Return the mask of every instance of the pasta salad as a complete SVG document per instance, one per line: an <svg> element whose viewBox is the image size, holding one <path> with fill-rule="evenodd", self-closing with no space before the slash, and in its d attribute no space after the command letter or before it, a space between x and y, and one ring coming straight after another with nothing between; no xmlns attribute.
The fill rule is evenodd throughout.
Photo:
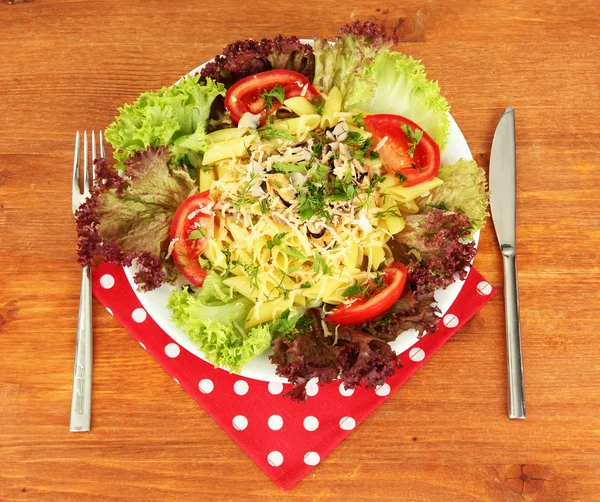
<svg viewBox="0 0 600 502"><path fill-rule="evenodd" d="M340 377L347 388L380 385L395 372L397 358L388 343L410 328L422 335L435 332L439 319L433 293L465 276L475 254L473 234L483 226L488 199L484 171L469 159L441 166L440 152L446 147L449 132L448 105L435 82L427 80L422 63L391 49L395 40L375 24L355 22L343 27L332 45L327 38L317 38L312 47L294 37L241 41L230 45L198 74L187 76L173 86L142 94L133 104L124 106L106 132L116 163L101 158L95 163L99 183L77 215L80 263L91 264L94 256L122 265L137 265L135 281L143 292L167 282L176 283L167 304L177 324L213 364L238 372L254 356L269 349L276 372L294 384L288 395L299 402L306 398L305 385L315 376L322 385Z"/></svg>

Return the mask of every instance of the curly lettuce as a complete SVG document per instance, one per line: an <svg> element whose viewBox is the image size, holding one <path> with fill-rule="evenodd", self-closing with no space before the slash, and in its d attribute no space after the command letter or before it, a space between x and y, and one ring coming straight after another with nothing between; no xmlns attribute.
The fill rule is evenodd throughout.
<svg viewBox="0 0 600 502"><path fill-rule="evenodd" d="M121 178L105 159L96 161L97 186L93 188L90 196L75 214L77 226L79 263L92 266L94 255L116 265L128 266L137 258L138 271L134 279L139 288L146 291L157 288L167 278L163 268L168 247L171 222L178 207L195 189L196 185L185 169L169 166L167 149L163 147L136 153L131 159L126 160L127 170Z"/></svg>
<svg viewBox="0 0 600 502"><path fill-rule="evenodd" d="M426 212L432 208L446 209L452 211L457 209L469 218L471 226L468 238L472 238L473 234L484 226L485 219L489 214L488 209L489 197L485 172L475 161L462 159L454 164L441 167L437 176L443 180L443 184L431 190L427 197L421 197L416 200L421 212Z"/></svg>
<svg viewBox="0 0 600 502"><path fill-rule="evenodd" d="M253 305L251 301L233 291L223 284L222 278L214 274L209 274L198 294L193 294L188 287L172 291L166 307L172 310L172 319L176 324L205 355L206 359L216 366L227 368L231 371L239 372L248 361L268 348L271 343L271 331L269 325L260 325L245 331L243 327L247 315Z"/></svg>
<svg viewBox="0 0 600 502"><path fill-rule="evenodd" d="M296 36L288 37L279 35L273 39L263 39L259 41L250 39L237 41L225 47L224 51L201 69L201 79L211 79L224 84L228 87L239 80L253 74L274 69L289 69L305 75L312 81L315 64L312 46L302 43Z"/></svg>
<svg viewBox="0 0 600 502"><path fill-rule="evenodd" d="M335 46L330 45L327 39L315 39L315 75L314 84L318 90L326 93L335 85L342 92L345 109L360 109L373 113L390 113L405 116L418 124L435 140L443 151L448 141L450 124L448 114L449 106L445 98L441 95L438 83L427 79L425 69L421 62L401 53L389 50L395 39L388 36L374 23L367 22L363 23L356 22L345 26L335 40Z"/></svg>
<svg viewBox="0 0 600 502"><path fill-rule="evenodd" d="M198 83L197 77L187 76L178 83L170 87L166 87L154 92L145 92L132 104L127 104L119 110L119 114L106 131L105 138L112 145L115 159L119 162L116 169L125 169L124 161L138 152L151 147L168 146L173 160L176 164L198 167L198 154L202 154L208 146L208 140L206 136L206 128L211 110L211 106L216 97L225 95L225 86L208 78L203 84Z"/></svg>

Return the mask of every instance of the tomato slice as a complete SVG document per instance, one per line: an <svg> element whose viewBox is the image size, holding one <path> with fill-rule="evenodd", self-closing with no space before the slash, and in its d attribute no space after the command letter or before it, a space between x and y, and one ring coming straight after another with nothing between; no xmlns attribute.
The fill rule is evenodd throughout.
<svg viewBox="0 0 600 502"><path fill-rule="evenodd" d="M263 72L249 76L237 82L228 89L225 98L225 106L230 111L232 120L237 124L245 113L260 114L260 121L263 126L268 116L273 114L282 105L276 98L272 98L272 106L267 110L265 101L260 95L272 90L275 86L280 85L284 90L285 99L302 95L303 88L307 86L304 96L308 101L319 95L318 91L312 86L308 78L301 74L290 70L280 69Z"/></svg>
<svg viewBox="0 0 600 502"><path fill-rule="evenodd" d="M348 301L341 304L334 308L326 318L327 322L346 325L355 325L381 315L385 312L399 299L403 292L406 283L407 275L407 271L405 266L399 263L394 263L392 267L385 269L382 274L383 281L386 286L369 299L362 294L351 297Z"/></svg>
<svg viewBox="0 0 600 502"><path fill-rule="evenodd" d="M402 116L390 114L375 114L364 117L365 129L372 134L372 140L376 146L384 137L388 138L379 151L382 162L388 172L400 178L402 185L406 187L413 186L433 178L440 169L440 153L439 146L423 129L414 122ZM406 134L402 129L402 125L408 125L413 131L422 130L422 136L411 157L409 153L411 146Z"/></svg>
<svg viewBox="0 0 600 502"><path fill-rule="evenodd" d="M200 255L208 245L208 241L214 234L214 216L212 209L213 202L208 190L201 193L190 196L181 204L175 213L170 232L170 238L173 243L172 256L178 268L184 277L196 286L201 286L207 274L206 270L201 267L198 261Z"/></svg>

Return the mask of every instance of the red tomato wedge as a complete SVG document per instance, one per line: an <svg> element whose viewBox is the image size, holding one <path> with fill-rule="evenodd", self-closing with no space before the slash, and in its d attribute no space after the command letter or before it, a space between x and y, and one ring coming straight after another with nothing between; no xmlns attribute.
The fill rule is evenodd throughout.
<svg viewBox="0 0 600 502"><path fill-rule="evenodd" d="M170 232L170 238L173 243L172 256L178 268L184 277L197 287L202 285L207 273L200 265L198 261L199 256L207 247L208 241L214 234L214 215L212 211L213 202L208 191L190 196L181 204L175 213Z"/></svg>
<svg viewBox="0 0 600 502"><path fill-rule="evenodd" d="M232 120L237 124L245 113L260 114L260 121L263 126L268 116L273 114L282 104L277 98L273 97L271 107L267 109L265 101L262 96L266 92L270 91L278 85L282 87L284 91L285 99L302 95L303 90L306 85L306 90L303 96L308 100L319 95L318 91L311 85L309 79L302 74L289 70L282 69L263 72L249 76L233 84L228 90L225 97L225 106L230 112Z"/></svg>
<svg viewBox="0 0 600 502"><path fill-rule="evenodd" d="M365 298L362 293L350 298L347 303L343 303L334 308L326 318L327 321L335 324L352 325L358 324L378 316L384 313L399 299L403 292L406 283L407 275L407 271L405 266L395 262L392 267L385 269L382 274L382 278L384 283L383 289L379 288L379 292L369 298Z"/></svg>
<svg viewBox="0 0 600 502"><path fill-rule="evenodd" d="M378 145L380 141L387 137L387 139L379 151L382 162L387 171L400 179L403 186L408 187L413 186L433 178L440 169L440 150L436 142L417 124L403 116L388 114L375 114L364 117L365 129L372 134L373 145ZM412 139L408 138L402 127L404 125L409 126L413 131L422 130L422 136L411 157L410 152Z"/></svg>

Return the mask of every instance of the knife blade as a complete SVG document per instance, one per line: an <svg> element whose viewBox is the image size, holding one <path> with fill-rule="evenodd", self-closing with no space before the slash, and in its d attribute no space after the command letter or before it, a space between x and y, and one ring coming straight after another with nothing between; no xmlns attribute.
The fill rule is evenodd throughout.
<svg viewBox="0 0 600 502"><path fill-rule="evenodd" d="M525 419L526 415L523 376L522 356L516 264L516 151L514 110L507 107L499 121L493 139L490 158L490 203L493 222L503 258L505 315L507 351L509 418Z"/></svg>

